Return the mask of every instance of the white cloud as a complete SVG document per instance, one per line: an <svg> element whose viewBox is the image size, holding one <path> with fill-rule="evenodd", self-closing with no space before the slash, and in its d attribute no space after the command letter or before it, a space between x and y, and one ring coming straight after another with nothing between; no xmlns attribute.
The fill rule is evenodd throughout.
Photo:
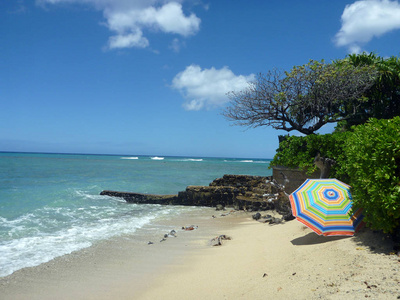
<svg viewBox="0 0 400 300"><path fill-rule="evenodd" d="M346 6L341 17L342 27L335 37L335 44L338 46L346 46L353 52L361 52L361 46L367 43L375 37L379 37L386 33L400 28L400 5L398 1L380 0L360 0Z"/></svg>
<svg viewBox="0 0 400 300"><path fill-rule="evenodd" d="M122 35L113 36L109 38L109 48L113 49L114 48L126 48L133 47L144 48L148 46L149 44L148 40L142 36L142 32L139 30L136 31L138 32Z"/></svg>
<svg viewBox="0 0 400 300"><path fill-rule="evenodd" d="M199 31L201 20L194 14L185 15L182 5L180 0L37 0L37 4L43 4L74 3L90 5L97 9L102 11L106 20L105 24L114 35L109 38L108 45L109 49L118 48L128 48L133 47L144 48L149 46L149 41L144 35L144 30L158 31L164 33L180 35L186 37L196 34Z"/></svg>
<svg viewBox="0 0 400 300"><path fill-rule="evenodd" d="M224 105L229 100L226 95L230 91L236 91L244 89L248 87L248 82L253 81L255 77L254 74L247 76L239 75L235 75L228 67L224 67L218 70L213 67L210 69L201 69L200 66L192 64L183 71L177 74L172 81L172 88L179 90L187 100L183 105L186 110L199 110L205 108L212 108Z"/></svg>
<svg viewBox="0 0 400 300"><path fill-rule="evenodd" d="M179 53L181 48L186 46L185 42L183 41L178 40L180 39L175 38L171 43L169 46L169 48L173 50L175 53Z"/></svg>

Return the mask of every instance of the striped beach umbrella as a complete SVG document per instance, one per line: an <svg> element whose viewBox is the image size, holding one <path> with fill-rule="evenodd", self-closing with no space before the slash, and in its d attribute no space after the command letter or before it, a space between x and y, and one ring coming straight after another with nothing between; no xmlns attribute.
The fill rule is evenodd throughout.
<svg viewBox="0 0 400 300"><path fill-rule="evenodd" d="M352 214L352 198L350 192L350 186L336 179L307 179L302 185L289 196L293 216L298 220L320 235L329 236L339 235L350 236L354 235L362 225L363 216L360 209L355 210Z"/></svg>

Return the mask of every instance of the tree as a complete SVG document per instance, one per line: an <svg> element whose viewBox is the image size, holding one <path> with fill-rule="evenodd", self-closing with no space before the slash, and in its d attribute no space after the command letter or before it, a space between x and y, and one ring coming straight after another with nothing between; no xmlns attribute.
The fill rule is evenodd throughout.
<svg viewBox="0 0 400 300"><path fill-rule="evenodd" d="M391 119L396 116L400 116L400 58L393 56L386 59L378 56L374 53L364 53L360 54L352 54L347 56L343 61L347 62L356 67L365 66L374 66L378 73L374 83L364 94L366 101L362 103L357 116L344 122L343 127L348 128L352 125L364 124L369 118L386 119Z"/></svg>
<svg viewBox="0 0 400 300"><path fill-rule="evenodd" d="M223 115L237 125L252 127L269 126L289 132L295 130L307 135L313 133L326 124L348 119L355 115L364 100L362 96L374 83L377 73L374 66L368 65L355 66L343 60L340 64L335 62L328 64L312 60L308 64L293 67L289 73L275 69L264 74L259 74L254 82L250 82L248 88L239 92L233 91L228 94L232 104L224 110Z"/></svg>

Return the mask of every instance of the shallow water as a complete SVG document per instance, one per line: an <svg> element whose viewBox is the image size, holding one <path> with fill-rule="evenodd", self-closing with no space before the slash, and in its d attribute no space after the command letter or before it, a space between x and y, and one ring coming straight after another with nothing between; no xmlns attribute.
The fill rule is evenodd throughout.
<svg viewBox="0 0 400 300"><path fill-rule="evenodd" d="M126 234L134 234L136 230L160 218L173 218L189 211L199 209L192 207L178 207L128 204L121 199L98 195L103 190L113 190L160 194L174 194L190 185L207 185L213 180L226 174L239 174L269 176L272 172L268 168L269 160L245 159L168 157L81 155L53 154L5 153L0 153L0 254L0 276L5 276L24 267L35 266L59 256L88 247L99 241Z"/></svg>

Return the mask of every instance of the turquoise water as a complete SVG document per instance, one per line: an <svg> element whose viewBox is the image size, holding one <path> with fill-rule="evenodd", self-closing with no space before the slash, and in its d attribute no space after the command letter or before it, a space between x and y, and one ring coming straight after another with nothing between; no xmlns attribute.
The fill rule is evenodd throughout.
<svg viewBox="0 0 400 300"><path fill-rule="evenodd" d="M153 205L144 205L128 204L121 199L98 195L103 190L112 190L159 194L174 194L185 189L189 185L207 185L213 180L227 174L239 174L269 176L272 172L268 168L270 160L250 159L165 157L88 155L49 154L10 153L0 153L0 276L6 276L21 268L40 264L62 255L90 246L97 241L125 234L134 234L135 230L160 217L173 217L190 209L198 209Z"/></svg>

